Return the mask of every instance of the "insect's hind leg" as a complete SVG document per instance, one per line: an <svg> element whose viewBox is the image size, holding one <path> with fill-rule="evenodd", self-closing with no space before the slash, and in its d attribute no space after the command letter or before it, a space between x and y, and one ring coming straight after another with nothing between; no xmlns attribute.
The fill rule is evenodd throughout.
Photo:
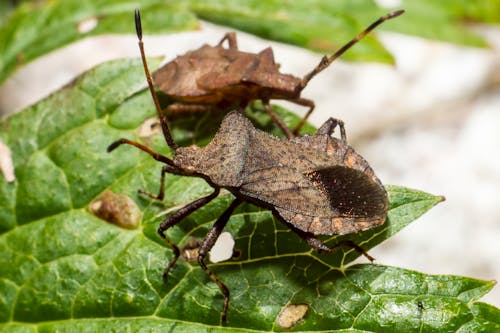
<svg viewBox="0 0 500 333"><path fill-rule="evenodd" d="M230 33L226 33L223 38L222 38L218 44L220 46L222 45L224 41L227 41L229 45L229 49L238 49L236 36L235 32L228 32Z"/></svg>
<svg viewBox="0 0 500 333"><path fill-rule="evenodd" d="M209 195L196 200L186 205L178 210L173 214L164 220L160 225L158 229L158 233L163 240L171 247L174 253L174 257L170 261L168 265L165 269L162 277L166 280L170 271L177 261L180 255L180 251L177 245L169 240L166 236L165 233L169 228L179 223L186 217L192 213L196 210L207 204L219 195L220 190L217 188Z"/></svg>
<svg viewBox="0 0 500 333"><path fill-rule="evenodd" d="M309 107L308 111L306 113L299 123L297 124L293 130L293 135L298 135L300 131L303 126L307 121L307 120L312 113L315 107L315 103L311 100L304 98L296 98L288 101L299 105Z"/></svg>
<svg viewBox="0 0 500 333"><path fill-rule="evenodd" d="M367 253L364 249L350 240L344 240L340 241L331 247L329 247L312 233L306 232L295 227L281 218L276 212L273 212L274 217L281 221L301 238L305 240L310 246L319 252L324 252L328 253L332 252L337 248L343 246L348 247L353 249L365 257L372 262L374 261L374 258Z"/></svg>
<svg viewBox="0 0 500 333"><path fill-rule="evenodd" d="M375 258L369 255L363 248L352 241L350 240L342 240L337 243L331 247L330 246L330 251L332 251L337 248L342 246L351 248L368 259L371 263L372 262L376 259Z"/></svg>
<svg viewBox="0 0 500 333"><path fill-rule="evenodd" d="M221 319L224 323L226 321L229 304L229 290L219 278L208 268L204 262L205 258L214 245L228 221L234 210L238 206L242 203L242 200L237 198L231 204L218 219L205 237L200 246L197 261L204 272L207 273L211 280L215 282L219 288L224 297L224 303L223 310L221 314Z"/></svg>
<svg viewBox="0 0 500 333"><path fill-rule="evenodd" d="M326 135L330 136L333 134L335 127L339 126L341 138L342 142L346 142L346 133L343 120L338 119L334 118L330 118L317 130L317 134L322 135Z"/></svg>
<svg viewBox="0 0 500 333"><path fill-rule="evenodd" d="M278 115L273 111L271 105L270 107L269 101L262 100L262 103L265 110L267 112L274 122L288 139L293 139L294 135Z"/></svg>

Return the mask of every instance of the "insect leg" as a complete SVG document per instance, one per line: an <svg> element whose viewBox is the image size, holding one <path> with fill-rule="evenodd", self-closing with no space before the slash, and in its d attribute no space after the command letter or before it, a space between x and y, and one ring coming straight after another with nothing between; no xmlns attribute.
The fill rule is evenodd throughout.
<svg viewBox="0 0 500 333"><path fill-rule="evenodd" d="M173 173L172 171L172 167L168 165L164 165L161 170L161 174L160 187L159 193L156 195L151 193L144 190L139 189L138 192L149 197L153 199L159 200L163 200L164 196L164 190L165 174L168 173Z"/></svg>
<svg viewBox="0 0 500 333"><path fill-rule="evenodd" d="M174 253L174 258L171 259L168 265L165 269L162 277L166 280L170 271L175 264L178 259L180 255L180 251L177 245L172 242L166 237L165 232L167 230L181 221L196 210L207 204L219 195L220 190L216 188L213 193L209 195L196 200L186 205L178 210L173 214L164 220L160 225L158 229L158 233L162 238L172 249Z"/></svg>
<svg viewBox="0 0 500 333"><path fill-rule="evenodd" d="M126 144L134 146L139 149L147 153L156 160L162 162L175 168L173 161L169 158L161 154L155 152L149 148L137 142L128 139L122 138L112 143L108 146L107 151L108 153L111 152L118 147L123 144Z"/></svg>
<svg viewBox="0 0 500 333"><path fill-rule="evenodd" d="M330 118L317 130L317 134L322 135L327 135L331 136L333 134L335 127L339 126L342 141L346 142L346 134L345 130L344 123L341 119Z"/></svg>
<svg viewBox="0 0 500 333"><path fill-rule="evenodd" d="M331 252L332 251L337 248L341 246L343 246L348 247L353 249L364 256L369 260L372 262L376 259L374 258L367 253L364 249L350 240L343 240L333 245L335 246L330 247Z"/></svg>
<svg viewBox="0 0 500 333"><path fill-rule="evenodd" d="M343 240L337 243L331 247L329 247L316 237L312 234L303 232L299 230L303 235L296 231L292 229L294 231L302 238L312 247L320 252L325 252L329 253L334 251L337 248L343 246L348 247L353 249L364 256L373 263L374 258L367 253L364 249L350 240Z"/></svg>
<svg viewBox="0 0 500 333"><path fill-rule="evenodd" d="M204 104L192 104L172 103L174 104L170 104L167 108L167 114L172 115L180 113L192 113L199 112L214 111L217 109L213 106Z"/></svg>
<svg viewBox="0 0 500 333"><path fill-rule="evenodd" d="M294 232L301 238L305 240L309 245L310 246L318 251L331 252L331 249L325 244L320 240L316 238L313 234L303 231L295 227L290 223L284 220L277 212L273 211L273 216L277 219L283 223Z"/></svg>
<svg viewBox="0 0 500 333"><path fill-rule="evenodd" d="M215 282L218 286L220 290L224 297L224 305L223 310L221 316L222 321L225 322L226 320L229 303L229 290L206 265L204 262L205 257L212 248L223 229L227 223L235 208L242 203L242 200L237 198L231 204L223 213L217 220L213 226L205 237L200 246L199 251L198 258L198 262L201 268L207 273L211 280Z"/></svg>
<svg viewBox="0 0 500 333"><path fill-rule="evenodd" d="M377 20L371 24L364 30L351 40L339 49L331 56L324 56L319 63L311 72L304 76L301 82L300 86L302 90L314 76L326 68L352 46L364 37L375 28L386 20L391 19L400 15L404 13L404 10L398 10L387 14L381 17Z"/></svg>
<svg viewBox="0 0 500 333"><path fill-rule="evenodd" d="M309 109L301 120L296 126L293 131L293 135L297 135L302 127L306 122L308 118L313 111L315 107L315 103L311 100L303 98L296 98L298 99L293 99L288 101L302 106L310 107L309 108Z"/></svg>
<svg viewBox="0 0 500 333"><path fill-rule="evenodd" d="M223 43L223 42L227 40L229 45L229 49L238 49L237 45L237 41L235 32L229 32L231 33L226 33L219 43L218 44L220 47Z"/></svg>
<svg viewBox="0 0 500 333"><path fill-rule="evenodd" d="M323 242L317 238L314 234L300 230L284 220L277 212L273 212L274 217L281 221L300 237L306 241L310 246L319 252L325 252L329 253L333 251L337 248L343 246L349 247L355 250L359 253L366 257L368 260L372 261L375 259L369 255L364 249L350 240L344 240L340 241L331 247L329 247Z"/></svg>
<svg viewBox="0 0 500 333"><path fill-rule="evenodd" d="M265 110L271 117L272 119L278 126L283 133L288 139L292 139L294 136L290 130L283 122L281 118L274 112L269 104L269 101L267 101L263 100L262 102Z"/></svg>

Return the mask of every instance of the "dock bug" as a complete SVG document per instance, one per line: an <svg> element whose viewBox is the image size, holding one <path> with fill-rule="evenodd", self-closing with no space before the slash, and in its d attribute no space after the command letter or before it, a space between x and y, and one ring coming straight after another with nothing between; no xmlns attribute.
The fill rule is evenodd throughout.
<svg viewBox="0 0 500 333"><path fill-rule="evenodd" d="M226 189L236 197L216 221L199 246L197 261L200 266L218 286L224 297L224 302L221 319L226 320L229 303L229 290L205 264L205 258L228 222L234 210L245 201L271 211L274 217L289 228L316 250L328 253L341 246L347 246L373 260L362 248L351 241L341 241L330 248L319 239L318 235L342 235L370 229L383 224L386 219L388 207L388 196L380 181L366 161L347 144L343 122L331 118L322 125L314 135L305 135L288 140L278 138L255 128L249 120L242 115L244 110L234 111L226 115L212 141L205 147L192 146L180 148L172 138L167 120L163 114L148 70L143 45L139 13L136 9L136 27L142 59L149 87L167 144L174 152L172 159L154 151L141 143L122 138L114 142L106 149L110 152L124 144L135 146L162 164L160 189L157 195L149 194L153 198L164 199L164 180L167 173L204 179L214 190L211 194L193 201L167 217L159 226L158 233L173 250L174 254L163 274L165 279L180 256L180 248L166 237L165 232L189 215L217 197L221 189ZM331 136L338 125L340 132L340 139Z"/></svg>
<svg viewBox="0 0 500 333"><path fill-rule="evenodd" d="M290 138L297 134L312 112L315 106L312 100L301 97L301 93L311 79L317 74L326 68L336 59L376 27L384 21L401 15L404 11L398 10L381 17L330 56L324 56L316 67L302 78L279 72L279 65L275 63L273 50L269 47L256 54L240 51L237 46L236 36L234 32L226 34L220 42L214 46L206 45L177 57L153 73L153 80L160 90L176 102L167 107L168 113L187 111L203 111L219 109L231 110L238 107L245 108L251 101L261 100L266 111L285 135ZM302 120L294 129L293 134L269 105L270 99L282 99L309 108ZM225 41L229 42L227 49L222 45Z"/></svg>

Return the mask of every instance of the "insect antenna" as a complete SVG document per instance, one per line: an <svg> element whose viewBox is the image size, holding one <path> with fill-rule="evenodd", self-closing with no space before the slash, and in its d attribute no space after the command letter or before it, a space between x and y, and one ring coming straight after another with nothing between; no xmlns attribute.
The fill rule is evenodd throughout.
<svg viewBox="0 0 500 333"><path fill-rule="evenodd" d="M300 85L300 90L304 89L310 80L317 74L326 68L334 61L344 53L351 47L360 40L364 37L375 28L386 20L394 18L404 13L404 10L398 10L387 14L381 17L377 20L371 24L363 31L343 46L332 55L330 57L324 56L318 65L311 72L304 76Z"/></svg>
<svg viewBox="0 0 500 333"><path fill-rule="evenodd" d="M179 147L174 141L171 134L166 117L163 113L158 99L155 92L150 72L146 60L142 38L142 28L140 14L139 9L135 9L135 20L136 30L137 36L139 40L138 44L140 49L141 57L147 81L150 92L154 102L158 117L159 117L162 130L165 139L169 147L175 150Z"/></svg>

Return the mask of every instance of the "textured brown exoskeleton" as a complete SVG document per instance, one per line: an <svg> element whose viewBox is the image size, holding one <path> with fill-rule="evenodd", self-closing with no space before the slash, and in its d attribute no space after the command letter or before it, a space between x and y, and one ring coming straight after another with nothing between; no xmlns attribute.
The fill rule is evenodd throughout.
<svg viewBox="0 0 500 333"><path fill-rule="evenodd" d="M404 12L400 10L387 14L379 19L329 57L324 56L316 67L302 78L280 73L279 65L275 63L273 52L271 48L267 48L257 54L238 51L235 33L228 33L216 46L204 45L198 49L187 53L178 57L153 73L153 80L161 91L177 102L172 104L166 109L172 112L189 111L201 111L215 109L233 109L237 107L245 108L250 101L261 100L265 109L287 137L291 138L293 134L297 134L313 110L315 105L313 101L300 96L302 91L313 77L327 67L355 43L384 21L400 15ZM277 115L273 111L269 104L270 99L283 99L309 108L303 119L295 128L292 133ZM224 40L228 42L229 48L222 47Z"/></svg>
<svg viewBox="0 0 500 333"><path fill-rule="evenodd" d="M365 160L346 144L345 130L341 121L330 118L315 134L298 137L290 140L280 139L257 129L239 112L230 112L223 120L213 140L205 147L178 147L172 138L167 121L163 115L151 80L143 49L139 12L136 10L136 25L140 49L149 88L161 123L163 134L170 148L174 150L173 158L162 155L137 142L126 139L115 141L108 148L108 153L123 144L132 145L144 151L157 160L165 164L162 169L160 192L156 195L148 194L153 198L162 199L164 195L164 179L166 173L201 178L214 188L214 193L189 203L165 219L158 228L158 233L174 251L174 256L163 273L165 279L180 255L179 248L165 237L165 231L218 196L221 188L228 189L236 198L217 220L200 245L197 260L200 266L219 287L225 297L221 320L225 321L229 303L229 290L207 267L204 260L228 221L235 208L244 202L248 202L271 211L274 217L282 222L315 249L328 253L340 246L348 246L365 255L368 259L373 260L362 248L350 241L343 241L331 247L326 246L316 235L347 234L369 229L383 224L386 218L388 206L387 194L381 183ZM341 139L331 136L336 126L340 127Z"/></svg>

